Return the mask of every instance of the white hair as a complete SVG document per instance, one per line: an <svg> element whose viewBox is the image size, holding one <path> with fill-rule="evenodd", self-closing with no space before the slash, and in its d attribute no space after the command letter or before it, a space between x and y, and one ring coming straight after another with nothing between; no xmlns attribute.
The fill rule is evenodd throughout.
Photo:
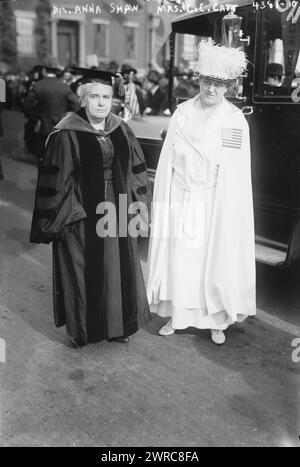
<svg viewBox="0 0 300 467"><path fill-rule="evenodd" d="M91 87L95 85L96 84L101 84L105 85L104 83L94 82L88 82L90 83L82 84L77 90L77 94L80 100L81 106L85 106L86 102L87 95L89 94ZM108 84L107 86L109 86Z"/></svg>

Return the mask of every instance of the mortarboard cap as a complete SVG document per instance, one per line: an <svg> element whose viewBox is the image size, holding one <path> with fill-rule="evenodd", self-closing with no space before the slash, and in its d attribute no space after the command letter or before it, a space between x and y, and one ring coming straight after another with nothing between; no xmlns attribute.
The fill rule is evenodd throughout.
<svg viewBox="0 0 300 467"><path fill-rule="evenodd" d="M114 80L115 79L119 76L115 74L108 71L102 70L95 68L70 67L72 68L69 68L70 72L80 75L82 75L80 79L81 83L79 84L85 84L95 82L97 82L113 86Z"/></svg>
<svg viewBox="0 0 300 467"><path fill-rule="evenodd" d="M82 76L76 82L77 87L85 84L92 83L100 83L108 85L118 90L119 95L124 95L124 85L122 77L120 74L117 74L104 70L93 68L71 67L77 74Z"/></svg>

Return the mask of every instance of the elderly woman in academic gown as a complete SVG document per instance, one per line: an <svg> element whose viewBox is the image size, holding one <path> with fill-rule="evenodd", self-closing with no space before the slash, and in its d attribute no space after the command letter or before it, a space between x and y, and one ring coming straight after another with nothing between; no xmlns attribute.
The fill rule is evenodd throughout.
<svg viewBox="0 0 300 467"><path fill-rule="evenodd" d="M68 113L56 126L46 142L46 153L40 167L31 234L31 242L53 244L54 313L56 326L66 325L67 333L74 347L105 339L127 342L129 337L149 321L150 315L137 248L137 240L127 233L127 223L119 232L118 218L127 219L128 208L134 200L149 205L151 192L143 153L131 129L118 117L111 113L112 97L112 87L119 78L109 73L98 70L88 70L80 90L82 105L79 111ZM104 220L106 213L104 206L116 208L116 214Z"/></svg>
<svg viewBox="0 0 300 467"><path fill-rule="evenodd" d="M172 117L160 158L154 186L152 222L147 275L147 294L152 311L163 317L170 317L169 321L158 333L164 336L172 334L177 330L191 327L210 330L212 341L217 344L225 343L225 331L230 325L256 313L255 296L255 251L249 134L248 124L240 110L223 97L231 82L236 82L237 77L245 70L246 60L243 51L219 46L206 42L201 42L198 48L199 54L198 73L200 77L200 93L195 97L179 105Z"/></svg>

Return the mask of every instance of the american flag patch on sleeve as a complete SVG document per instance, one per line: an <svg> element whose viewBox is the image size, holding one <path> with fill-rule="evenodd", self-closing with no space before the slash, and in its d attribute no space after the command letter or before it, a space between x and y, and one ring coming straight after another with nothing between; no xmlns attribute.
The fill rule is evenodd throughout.
<svg viewBox="0 0 300 467"><path fill-rule="evenodd" d="M243 133L241 129L229 128L222 128L221 138L222 140L222 147L229 148L237 149L241 149L242 145Z"/></svg>

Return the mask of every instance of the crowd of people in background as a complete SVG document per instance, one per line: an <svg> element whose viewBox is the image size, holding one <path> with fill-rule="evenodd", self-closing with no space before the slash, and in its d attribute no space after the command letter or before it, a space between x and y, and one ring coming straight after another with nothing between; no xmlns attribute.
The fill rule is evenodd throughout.
<svg viewBox="0 0 300 467"><path fill-rule="evenodd" d="M74 110L79 103L79 97L77 93L82 76L82 68L72 66L62 69L37 65L28 72L8 73L4 76L6 83L6 97L5 108L23 112L26 118L24 132L25 147L27 152L35 154L40 157L41 149L47 136L55 124L67 110ZM113 61L108 64L99 64L99 69L122 75L124 84L124 92L120 93L116 86L114 90L113 106L112 111L126 121L132 118L138 118L144 115L170 115L168 96L169 73L167 69L160 73L150 65L147 73L140 74L131 64L119 64ZM191 71L178 68L174 68L174 97L181 99L187 99L193 97L199 92L198 81ZM53 97L51 106L45 104L47 116L43 118L37 110L41 96L44 92L45 79L56 77L55 83L48 82L48 91L52 94L49 85L53 87ZM51 112L55 114L52 122L46 120L51 120ZM61 93L59 98L57 92L58 85ZM62 99L62 94L69 97ZM36 84L43 80L43 84Z"/></svg>

